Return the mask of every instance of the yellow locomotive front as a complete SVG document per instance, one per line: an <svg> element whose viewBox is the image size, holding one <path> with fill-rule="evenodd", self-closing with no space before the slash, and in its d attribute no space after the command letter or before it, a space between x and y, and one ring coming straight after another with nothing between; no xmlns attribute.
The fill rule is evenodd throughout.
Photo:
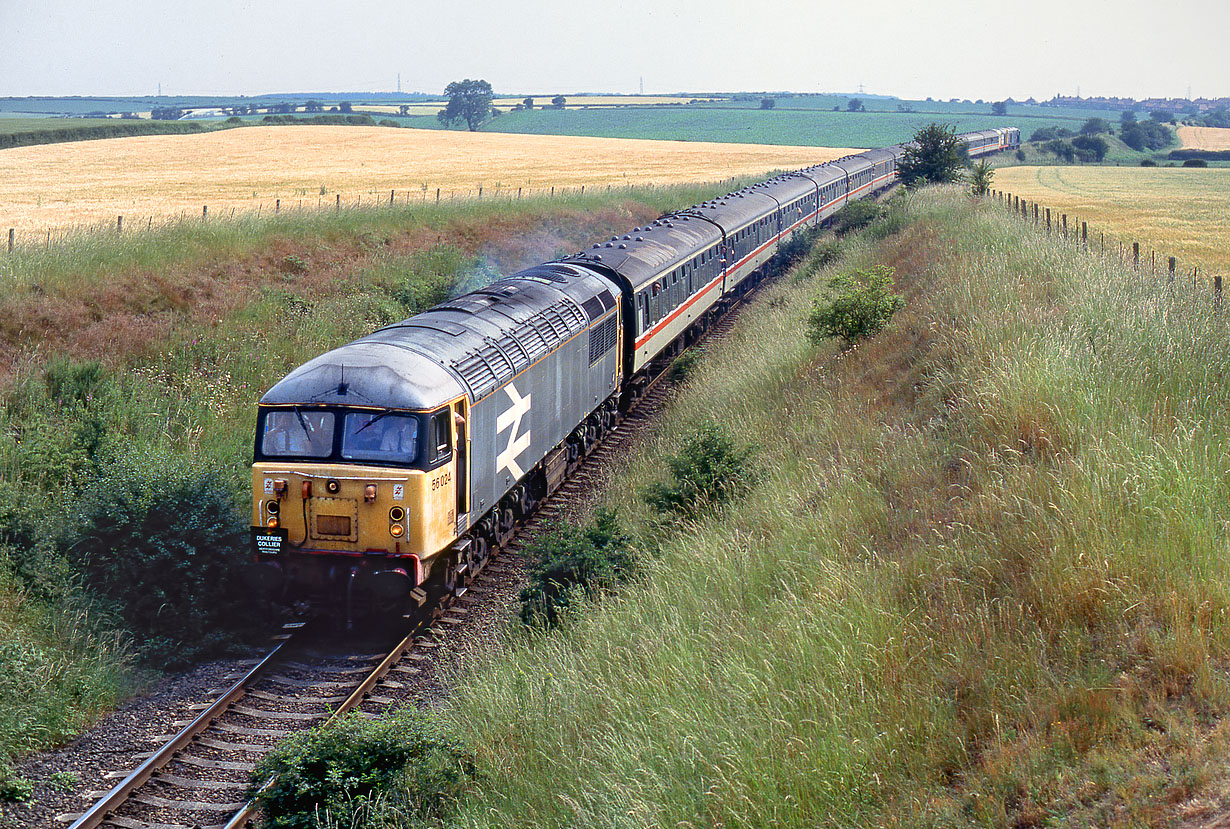
<svg viewBox="0 0 1230 829"><path fill-rule="evenodd" d="M393 358L383 346L359 341L308 363L281 380L262 399L258 412L252 476L252 548L255 561L254 578L262 586L289 601L316 604L345 600L352 607L372 596L378 600L425 599L422 589L440 552L456 540L459 514L465 516L468 443L465 431L468 399L448 376L419 357L406 367L389 366Z"/></svg>

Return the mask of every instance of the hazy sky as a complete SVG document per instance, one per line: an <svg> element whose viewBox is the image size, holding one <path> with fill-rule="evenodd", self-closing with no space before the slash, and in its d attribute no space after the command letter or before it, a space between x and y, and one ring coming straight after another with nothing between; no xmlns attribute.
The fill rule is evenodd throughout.
<svg viewBox="0 0 1230 829"><path fill-rule="evenodd" d="M954 0L852 0L815 2L766 0L346 0L0 0L0 95L153 95L160 85L164 94L253 94L288 91L393 91L400 72L402 90L440 93L451 79L484 78L502 93L636 92L643 77L645 93L759 90L854 91L862 83L867 92L919 98L1021 99L1066 94L1181 97L1230 95L1230 4L1225 0L1017 0L1013 2Z"/></svg>

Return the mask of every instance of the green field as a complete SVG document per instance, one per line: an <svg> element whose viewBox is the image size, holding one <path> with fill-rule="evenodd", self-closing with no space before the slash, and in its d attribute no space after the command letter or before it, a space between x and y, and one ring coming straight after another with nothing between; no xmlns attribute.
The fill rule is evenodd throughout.
<svg viewBox="0 0 1230 829"><path fill-rule="evenodd" d="M981 113L871 111L860 113L803 108L789 109L784 102L775 110L762 110L754 106L727 106L701 105L599 109L536 110L505 113L483 125L482 131L609 137L811 146L880 147L910 140L920 127L937 120L954 125L958 132L979 130L999 126L1020 126L1025 132L1045 126L1062 126L1077 130L1085 119L1055 109L1028 116L993 117L985 106ZM427 128L439 127L433 117L404 118L408 126Z"/></svg>

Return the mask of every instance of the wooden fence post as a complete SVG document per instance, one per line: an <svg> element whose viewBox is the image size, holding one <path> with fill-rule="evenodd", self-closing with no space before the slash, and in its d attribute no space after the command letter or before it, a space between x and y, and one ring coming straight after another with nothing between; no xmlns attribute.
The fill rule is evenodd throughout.
<svg viewBox="0 0 1230 829"><path fill-rule="evenodd" d="M341 197L339 192L335 196L335 211L340 211L341 201Z"/></svg>
<svg viewBox="0 0 1230 829"><path fill-rule="evenodd" d="M1081 224L1082 244L1083 247L1088 248L1088 235L1087 222L1083 220Z"/></svg>
<svg viewBox="0 0 1230 829"><path fill-rule="evenodd" d="M122 233L123 229L123 216L118 214L117 219L117 234Z"/></svg>
<svg viewBox="0 0 1230 829"><path fill-rule="evenodd" d="M15 244L15 228L10 228L8 232L8 250L10 253L14 250Z"/></svg>
<svg viewBox="0 0 1230 829"><path fill-rule="evenodd" d="M441 189L437 187L436 194L436 201L437 205L440 201L441 195Z"/></svg>
<svg viewBox="0 0 1230 829"><path fill-rule="evenodd" d="M522 197L522 187L518 187L517 195L517 199L520 200Z"/></svg>
<svg viewBox="0 0 1230 829"><path fill-rule="evenodd" d="M1215 309L1220 309L1222 298L1222 278L1220 274L1216 274L1213 281L1214 287L1214 301Z"/></svg>
<svg viewBox="0 0 1230 829"><path fill-rule="evenodd" d="M1067 214L1062 214L1062 236L1065 240L1067 238L1068 226L1068 218Z"/></svg>
<svg viewBox="0 0 1230 829"><path fill-rule="evenodd" d="M203 205L202 215L203 221L208 221L208 209L207 205Z"/></svg>
<svg viewBox="0 0 1230 829"><path fill-rule="evenodd" d="M553 197L555 193L555 186L551 186L550 196Z"/></svg>
<svg viewBox="0 0 1230 829"><path fill-rule="evenodd" d="M1168 258L1168 282L1173 284L1176 274L1176 258L1172 256Z"/></svg>
<svg viewBox="0 0 1230 829"><path fill-rule="evenodd" d="M394 202L394 195L395 191L391 189L390 192L390 204L391 206Z"/></svg>
<svg viewBox="0 0 1230 829"><path fill-rule="evenodd" d="M280 213L280 197L279 199L275 200L275 213Z"/></svg>
<svg viewBox="0 0 1230 829"><path fill-rule="evenodd" d="M1039 225L1039 206L1036 201L1033 208L1033 217L1035 226Z"/></svg>
<svg viewBox="0 0 1230 829"><path fill-rule="evenodd" d="M1140 247L1139 242L1132 242L1133 260L1133 265L1134 269L1139 270L1140 260Z"/></svg>
<svg viewBox="0 0 1230 829"><path fill-rule="evenodd" d="M1046 213L1046 229L1048 234L1051 232L1052 226L1051 208L1046 208L1045 215Z"/></svg>

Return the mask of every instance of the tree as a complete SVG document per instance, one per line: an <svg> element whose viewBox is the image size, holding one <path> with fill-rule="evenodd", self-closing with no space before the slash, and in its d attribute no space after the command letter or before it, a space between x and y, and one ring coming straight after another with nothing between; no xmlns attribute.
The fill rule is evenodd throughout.
<svg viewBox="0 0 1230 829"><path fill-rule="evenodd" d="M525 110L532 110L534 107L534 101L533 97L528 96L523 99L522 104Z"/></svg>
<svg viewBox="0 0 1230 829"><path fill-rule="evenodd" d="M401 104L398 108L399 115L404 116L408 116L410 107L406 104Z"/></svg>
<svg viewBox="0 0 1230 829"><path fill-rule="evenodd" d="M1153 110L1149 112L1150 118L1161 123L1174 123L1175 119L1173 113L1163 110Z"/></svg>
<svg viewBox="0 0 1230 829"><path fill-rule="evenodd" d="M1006 101L1001 101L992 103L992 114L1002 116L1008 114L1008 102Z"/></svg>
<svg viewBox="0 0 1230 829"><path fill-rule="evenodd" d="M437 117L440 122L447 126L459 121L464 121L469 131L477 131L478 127L491 115L493 96L492 86L485 80L465 79L449 83L443 93L449 98L446 108L438 112Z"/></svg>
<svg viewBox="0 0 1230 829"><path fill-rule="evenodd" d="M1110 148L1106 140L1096 135L1083 134L1072 139L1071 143L1074 148L1076 158L1083 162L1101 162Z"/></svg>
<svg viewBox="0 0 1230 829"><path fill-rule="evenodd" d="M313 99L307 101L304 108L306 113L318 113L323 111L323 105L318 101Z"/></svg>
<svg viewBox="0 0 1230 829"><path fill-rule="evenodd" d="M851 98L847 103L847 110L850 112L860 112L865 111L865 107L861 99L855 98Z"/></svg>
<svg viewBox="0 0 1230 829"><path fill-rule="evenodd" d="M566 103L566 99L563 95L558 95L551 99L552 106L558 109L563 109Z"/></svg>
<svg viewBox="0 0 1230 829"><path fill-rule="evenodd" d="M776 103L775 99L770 97L765 97L761 99L759 107L762 110L774 109Z"/></svg>
<svg viewBox="0 0 1230 829"><path fill-rule="evenodd" d="M1121 113L1120 119L1121 125L1125 128L1132 124L1136 124L1137 118L1134 111L1128 110Z"/></svg>
<svg viewBox="0 0 1230 829"><path fill-rule="evenodd" d="M352 105L349 101L344 101L339 103L338 108L340 112L345 113L351 113L353 110Z"/></svg>
<svg viewBox="0 0 1230 829"><path fill-rule="evenodd" d="M1101 133L1110 133L1112 129L1111 123L1102 118L1096 117L1088 119L1080 129L1081 134L1087 136L1097 135Z"/></svg>
<svg viewBox="0 0 1230 829"><path fill-rule="evenodd" d="M911 186L921 183L950 183L961 180L961 169L969 164L968 146L963 139L956 135L953 127L933 122L919 129L898 163L898 171L903 184Z"/></svg>
<svg viewBox="0 0 1230 829"><path fill-rule="evenodd" d="M977 197L985 196L989 189L994 176L994 172L988 159L982 159L972 167L970 178L972 196L973 195Z"/></svg>

